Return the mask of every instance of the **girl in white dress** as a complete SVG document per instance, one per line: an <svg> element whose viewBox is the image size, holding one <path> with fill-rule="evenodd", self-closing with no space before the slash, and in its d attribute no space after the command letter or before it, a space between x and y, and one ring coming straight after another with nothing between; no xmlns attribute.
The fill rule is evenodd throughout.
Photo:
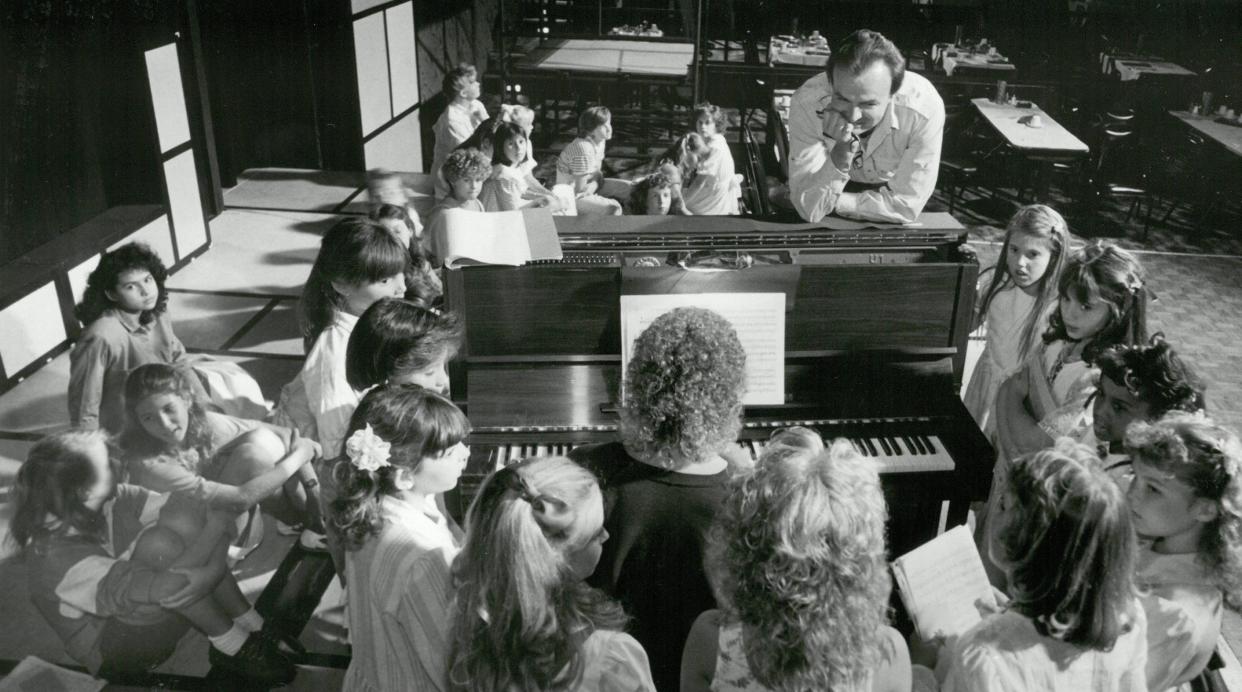
<svg viewBox="0 0 1242 692"><path fill-rule="evenodd" d="M992 437L995 432L994 407L997 393L1002 383L1020 369L1027 356L1037 344L1048 313L1056 304L1058 280L1068 254L1069 242L1066 222L1058 212L1042 203L1021 207L1009 222L999 258L985 289L981 286L981 297L974 326L987 325L987 342L970 380L964 399L965 405L985 435Z"/></svg>
<svg viewBox="0 0 1242 692"><path fill-rule="evenodd" d="M702 102L694 107L691 112L691 130L700 135L709 147L720 154L718 162L720 173L723 179L730 181L733 188L733 198L736 199L741 196L741 190L732 154L725 136L727 125L726 115L720 107L707 102Z"/></svg>
<svg viewBox="0 0 1242 692"><path fill-rule="evenodd" d="M709 146L698 133L690 133L680 138L675 146L678 157L677 163L683 174L683 186L682 197L686 210L694 215L735 215L739 213L738 200L738 186L733 174L725 169L732 168L732 160L727 154Z"/></svg>
<svg viewBox="0 0 1242 692"><path fill-rule="evenodd" d="M603 526L603 499L596 479L590 472L566 458L547 457L523 460L489 476L469 510L466 541L452 569L457 583L452 630L453 647L449 676L452 689L473 692L509 692L513 690L572 690L578 692L650 692L655 690L646 653L634 638L622 631L626 617L618 604L582 581L594 571L608 535Z"/></svg>
<svg viewBox="0 0 1242 692"><path fill-rule="evenodd" d="M987 550L1009 577L1011 599L1001 611L992 613L941 650L935 677L943 682L942 690L957 692L1049 692L1071 690L1086 692L1141 692L1147 689L1144 668L1147 660L1146 619L1138 601L1134 581L1136 540L1129 510L1117 485L1104 473L1093 450L1064 439L1055 447L1018 459L1012 465L994 512ZM916 667L916 690L934 689L936 684L925 668Z"/></svg>
<svg viewBox="0 0 1242 692"><path fill-rule="evenodd" d="M346 546L345 568L352 656L342 689L363 692L386 690L446 691L446 667L449 651L448 626L452 595L450 567L460 544L451 524L437 507L435 495L455 488L470 452L464 441L471 427L462 412L445 397L415 385L388 384L372 389L362 400L351 419L343 456L335 462L334 477L340 495L331 504L331 520Z"/></svg>
<svg viewBox="0 0 1242 692"><path fill-rule="evenodd" d="M1218 641L1225 599L1237 605L1242 595L1242 446L1236 434L1199 415L1176 412L1155 423L1134 423L1127 431L1125 448L1133 464L1134 478L1126 495L1141 542L1135 581L1143 588L1142 603L1148 619L1147 683L1152 692L1183 685L1202 672Z"/></svg>

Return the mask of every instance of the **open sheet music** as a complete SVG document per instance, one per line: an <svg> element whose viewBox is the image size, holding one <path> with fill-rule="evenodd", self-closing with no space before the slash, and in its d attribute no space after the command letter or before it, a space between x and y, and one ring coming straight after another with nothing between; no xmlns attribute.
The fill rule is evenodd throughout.
<svg viewBox="0 0 1242 692"><path fill-rule="evenodd" d="M496 212L480 212L457 209L444 210L439 218L434 220L430 229L433 252L451 269L473 264L490 264L519 266L533 260L562 258L562 251L551 213L545 207L512 211Z"/></svg>
<svg viewBox="0 0 1242 692"><path fill-rule="evenodd" d="M935 636L959 636L982 619L975 604L980 601L995 607L995 599L978 551L967 527L959 525L893 561L892 567L896 583L903 601L920 636L929 640Z"/></svg>
<svg viewBox="0 0 1242 692"><path fill-rule="evenodd" d="M785 293L725 293L621 295L622 379L631 356L634 342L657 317L678 307L701 307L718 313L732 324L746 354L747 389L743 401L744 405L779 405L784 403Z"/></svg>

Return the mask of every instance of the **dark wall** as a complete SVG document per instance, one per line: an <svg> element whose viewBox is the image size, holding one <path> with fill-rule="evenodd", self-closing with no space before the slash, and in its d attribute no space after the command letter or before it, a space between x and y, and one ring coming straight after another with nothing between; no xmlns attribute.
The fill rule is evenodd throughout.
<svg viewBox="0 0 1242 692"><path fill-rule="evenodd" d="M0 131L0 267L117 204L162 203L160 169L143 50L170 40L177 22L176 8L154 0L28 0L4 3L0 20Z"/></svg>

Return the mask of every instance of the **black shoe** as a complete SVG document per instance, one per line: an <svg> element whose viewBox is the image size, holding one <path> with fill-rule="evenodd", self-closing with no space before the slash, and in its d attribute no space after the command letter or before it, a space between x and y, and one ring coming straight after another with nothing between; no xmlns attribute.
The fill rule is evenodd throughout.
<svg viewBox="0 0 1242 692"><path fill-rule="evenodd" d="M209 661L214 668L259 682L272 687L288 684L294 679L296 672L294 665L283 655L279 653L268 639L252 633L237 653L230 656L212 646L209 652Z"/></svg>
<svg viewBox="0 0 1242 692"><path fill-rule="evenodd" d="M271 623L267 623L261 631L255 634L267 640L276 651L294 661L308 653L297 637L281 631Z"/></svg>

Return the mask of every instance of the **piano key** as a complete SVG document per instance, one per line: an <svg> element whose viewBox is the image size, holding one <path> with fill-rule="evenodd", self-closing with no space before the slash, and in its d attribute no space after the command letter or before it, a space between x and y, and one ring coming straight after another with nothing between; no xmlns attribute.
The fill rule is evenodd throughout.
<svg viewBox="0 0 1242 692"><path fill-rule="evenodd" d="M872 438L863 438L863 440L868 449L869 454L872 456L879 456L877 446Z"/></svg>
<svg viewBox="0 0 1242 692"><path fill-rule="evenodd" d="M898 436L892 436L887 438L890 447L894 456L903 456L905 452L903 452Z"/></svg>
<svg viewBox="0 0 1242 692"><path fill-rule="evenodd" d="M882 436L877 439L881 448L886 456L895 456L895 455L891 447L889 446L887 438Z"/></svg>
<svg viewBox="0 0 1242 692"><path fill-rule="evenodd" d="M923 436L919 435L914 435L913 438L915 442L920 454L928 454L929 452L924 442Z"/></svg>
<svg viewBox="0 0 1242 692"><path fill-rule="evenodd" d="M905 444L907 450L909 454L914 455L918 453L917 448L912 438L907 435L903 435L902 439Z"/></svg>
<svg viewBox="0 0 1242 692"><path fill-rule="evenodd" d="M549 456L548 446L544 444L540 444L535 446L534 456L538 457L542 457Z"/></svg>
<svg viewBox="0 0 1242 692"><path fill-rule="evenodd" d="M494 468L495 470L499 470L503 468L507 465L508 454L509 450L507 445L499 445L496 449L496 458Z"/></svg>
<svg viewBox="0 0 1242 692"><path fill-rule="evenodd" d="M934 454L938 452L931 438L925 437L924 435L923 439L925 444L929 448L929 452Z"/></svg>

